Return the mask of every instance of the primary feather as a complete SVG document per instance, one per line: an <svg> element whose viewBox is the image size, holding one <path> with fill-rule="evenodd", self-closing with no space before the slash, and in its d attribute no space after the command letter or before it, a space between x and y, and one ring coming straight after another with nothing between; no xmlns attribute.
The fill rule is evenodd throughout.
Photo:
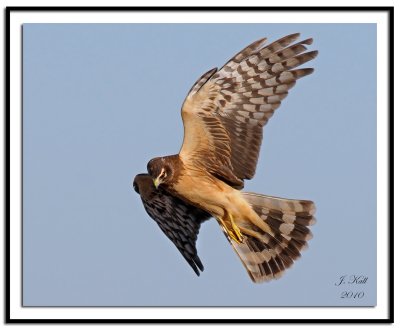
<svg viewBox="0 0 400 329"><path fill-rule="evenodd" d="M163 189L156 189L151 178L148 174L138 174L134 180L134 187L136 192L139 193L145 209L151 218L155 221L166 236L171 240L198 276L204 269L203 265L197 254L196 242L201 223L210 218L209 214L198 208L194 207L180 199L173 196Z"/></svg>
<svg viewBox="0 0 400 329"><path fill-rule="evenodd" d="M186 159L200 163L211 172L236 187L243 187L243 180L252 178L255 174L263 133L263 128L298 79L312 73L314 69L308 68L294 69L300 65L307 62L316 57L317 51L306 52L307 46L313 43L311 38L292 44L300 35L296 33L282 38L270 44L262 47L266 39L258 40L238 53L219 70L210 70L199 79L188 93L182 108L182 116L185 129L184 140L179 154L181 158Z"/></svg>

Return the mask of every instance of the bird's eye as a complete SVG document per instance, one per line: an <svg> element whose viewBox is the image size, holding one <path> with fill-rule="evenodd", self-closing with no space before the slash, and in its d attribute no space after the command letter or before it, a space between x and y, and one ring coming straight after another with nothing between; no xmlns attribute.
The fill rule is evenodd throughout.
<svg viewBox="0 0 400 329"><path fill-rule="evenodd" d="M139 193L139 189L137 184L134 183L133 186L136 193Z"/></svg>
<svg viewBox="0 0 400 329"><path fill-rule="evenodd" d="M161 179L164 179L167 175L167 173L165 169L162 169L160 176Z"/></svg>

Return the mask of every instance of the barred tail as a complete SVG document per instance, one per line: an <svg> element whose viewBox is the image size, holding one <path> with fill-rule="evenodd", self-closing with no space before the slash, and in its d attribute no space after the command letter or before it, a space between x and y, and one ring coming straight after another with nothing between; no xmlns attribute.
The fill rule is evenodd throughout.
<svg viewBox="0 0 400 329"><path fill-rule="evenodd" d="M250 223L246 223L246 227L240 227L243 237L243 242L239 243L231 241L233 247L240 258L252 280L255 282L262 282L281 277L284 271L292 265L295 260L301 256L301 251L307 247L307 241L312 238L312 234L308 226L312 225L316 222L313 215L315 212L315 204L311 201L286 199L252 193L241 192L243 196L253 209L272 231L273 235L266 232L259 227Z"/></svg>

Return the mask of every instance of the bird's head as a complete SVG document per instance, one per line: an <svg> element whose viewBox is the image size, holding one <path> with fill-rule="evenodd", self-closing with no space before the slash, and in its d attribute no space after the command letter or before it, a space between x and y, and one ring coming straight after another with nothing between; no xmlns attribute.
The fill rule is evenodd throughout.
<svg viewBox="0 0 400 329"><path fill-rule="evenodd" d="M172 178L173 170L171 169L173 169L171 165L168 160L164 157L158 157L160 158L155 158L149 161L147 165L147 169L150 176L152 177L155 186L157 189L159 185L168 183Z"/></svg>

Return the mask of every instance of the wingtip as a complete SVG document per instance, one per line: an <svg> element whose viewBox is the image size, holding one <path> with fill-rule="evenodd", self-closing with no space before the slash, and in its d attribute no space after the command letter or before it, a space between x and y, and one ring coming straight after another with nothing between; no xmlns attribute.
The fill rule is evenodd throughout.
<svg viewBox="0 0 400 329"><path fill-rule="evenodd" d="M200 270L201 271L203 272L204 271L204 267L199 257L198 256L197 254L194 260L195 263Z"/></svg>
<svg viewBox="0 0 400 329"><path fill-rule="evenodd" d="M312 58L316 58L318 55L319 51L317 50L313 50L315 51L311 51L308 53Z"/></svg>
<svg viewBox="0 0 400 329"><path fill-rule="evenodd" d="M316 70L314 68L308 68L308 70L307 75L313 74L312 73Z"/></svg>
<svg viewBox="0 0 400 329"><path fill-rule="evenodd" d="M247 47L250 47L254 49L258 49L262 48L265 44L267 40L267 37L263 37L263 38L257 40Z"/></svg>
<svg viewBox="0 0 400 329"><path fill-rule="evenodd" d="M304 40L301 42L303 45L311 45L313 42L314 41L313 38L309 38Z"/></svg>
<svg viewBox="0 0 400 329"><path fill-rule="evenodd" d="M189 264L198 277L200 276L200 271L202 272L204 269L204 267L199 257L196 254L196 256L190 259L186 259Z"/></svg>
<svg viewBox="0 0 400 329"><path fill-rule="evenodd" d="M283 37L282 39L291 39L292 41L293 43L293 41L298 39L299 38L301 34L297 32L298 33L293 33Z"/></svg>
<svg viewBox="0 0 400 329"><path fill-rule="evenodd" d="M264 38L259 39L257 42L261 44L265 43L267 41L267 37L262 37Z"/></svg>

